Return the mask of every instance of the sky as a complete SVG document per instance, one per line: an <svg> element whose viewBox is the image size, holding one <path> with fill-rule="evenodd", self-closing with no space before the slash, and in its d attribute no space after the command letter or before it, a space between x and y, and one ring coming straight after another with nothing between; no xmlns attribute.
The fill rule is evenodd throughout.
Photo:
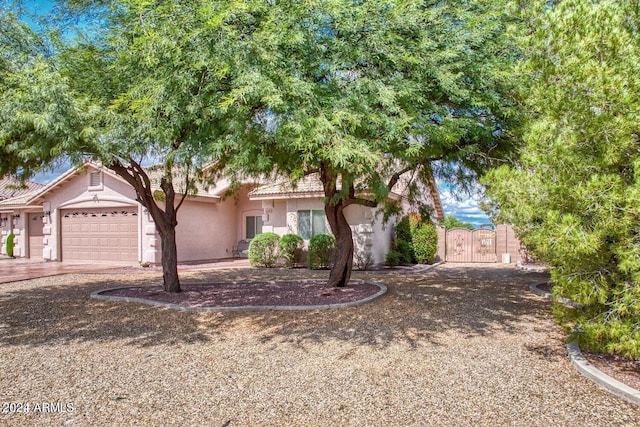
<svg viewBox="0 0 640 427"><path fill-rule="evenodd" d="M464 222L472 223L477 229L480 225L492 223L479 205L483 198L482 190L479 186L474 190L473 194L469 195L460 192L456 192L455 188L444 182L438 181L438 189L445 216L452 216Z"/></svg>
<svg viewBox="0 0 640 427"><path fill-rule="evenodd" d="M477 227L483 224L492 223L486 215L479 207L479 203L482 199L481 189L479 188L471 195L456 193L455 188L445 182L439 181L437 183L445 216L453 216L462 221L472 223ZM43 15L49 12L55 3L50 0L26 0L25 4L28 10L39 15ZM54 170L38 174L34 177L34 181L46 184L58 176L70 166L68 164Z"/></svg>

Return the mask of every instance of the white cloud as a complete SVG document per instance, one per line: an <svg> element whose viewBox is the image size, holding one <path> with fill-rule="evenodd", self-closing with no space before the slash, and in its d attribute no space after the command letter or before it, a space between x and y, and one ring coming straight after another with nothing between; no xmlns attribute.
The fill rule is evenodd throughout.
<svg viewBox="0 0 640 427"><path fill-rule="evenodd" d="M445 216L452 216L462 221L474 224L476 227L485 224L491 223L491 221L484 212L479 207L480 202L484 199L483 194L483 189L479 186L474 187L469 195L457 190L455 187L445 182L439 182L438 186Z"/></svg>

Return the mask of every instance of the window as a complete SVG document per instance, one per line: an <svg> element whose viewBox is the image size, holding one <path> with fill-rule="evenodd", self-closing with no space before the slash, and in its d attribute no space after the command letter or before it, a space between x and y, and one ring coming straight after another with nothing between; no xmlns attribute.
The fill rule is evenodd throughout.
<svg viewBox="0 0 640 427"><path fill-rule="evenodd" d="M298 213L298 233L303 239L308 240L314 235L319 234L324 234L327 232L325 218L325 212L321 210L300 210Z"/></svg>
<svg viewBox="0 0 640 427"><path fill-rule="evenodd" d="M257 235L262 233L262 229L263 225L262 216L246 216L246 239L252 239Z"/></svg>

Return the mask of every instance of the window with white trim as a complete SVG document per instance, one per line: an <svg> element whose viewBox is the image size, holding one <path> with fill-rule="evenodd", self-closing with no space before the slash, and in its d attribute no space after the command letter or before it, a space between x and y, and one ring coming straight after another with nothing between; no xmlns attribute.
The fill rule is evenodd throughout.
<svg viewBox="0 0 640 427"><path fill-rule="evenodd" d="M305 240L309 240L313 235L320 234L326 234L327 230L325 216L325 212L322 210L298 210L298 235Z"/></svg>

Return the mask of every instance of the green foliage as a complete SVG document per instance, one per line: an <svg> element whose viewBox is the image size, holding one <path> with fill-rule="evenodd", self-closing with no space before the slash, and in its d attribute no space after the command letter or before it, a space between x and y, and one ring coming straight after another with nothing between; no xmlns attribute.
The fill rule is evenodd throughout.
<svg viewBox="0 0 640 427"><path fill-rule="evenodd" d="M387 254L385 258L385 265L392 267L396 266L401 265L402 254L400 254L397 250L393 249L387 253Z"/></svg>
<svg viewBox="0 0 640 427"><path fill-rule="evenodd" d="M464 228L470 230L474 230L475 226L470 223L464 222L452 216L447 216L445 219L440 221L438 225L445 227L446 231L454 228Z"/></svg>
<svg viewBox="0 0 640 427"><path fill-rule="evenodd" d="M308 255L308 267L311 269L326 269L330 267L334 255L336 240L334 236L329 234L318 234L311 237L309 244Z"/></svg>
<svg viewBox="0 0 640 427"><path fill-rule="evenodd" d="M397 261L398 264L413 264L417 263L426 264L433 264L437 250L438 234L434 224L429 221L422 221L419 215L411 214L402 218L396 226L396 242L392 249L391 261ZM389 265L389 259L387 259L387 265Z"/></svg>
<svg viewBox="0 0 640 427"><path fill-rule="evenodd" d="M12 257L13 257L14 241L15 236L12 232L7 236L6 241L6 252L7 256Z"/></svg>
<svg viewBox="0 0 640 427"><path fill-rule="evenodd" d="M256 267L262 267L271 268L275 266L278 256L278 245L280 237L274 233L269 232L256 235L251 241L249 247L249 261L251 266Z"/></svg>
<svg viewBox="0 0 640 427"><path fill-rule="evenodd" d="M513 148L512 126L518 113L513 69L519 54L508 29L512 22L508 0L428 2L417 0L380 2L308 0L303 1L239 2L230 21L246 24L235 28L234 60L229 69L229 88L220 105L233 113L233 129L221 150L230 160L232 173L258 176L275 171L296 181L317 171L322 181L329 224L342 245L349 245L341 210L354 203L383 210L385 219L398 212L399 204L388 197L392 190L401 192L416 210L424 212L434 175L446 176L452 180L469 181L507 155ZM341 258L336 272L348 278L350 265ZM343 257L351 256L351 248L342 248Z"/></svg>
<svg viewBox="0 0 640 427"><path fill-rule="evenodd" d="M429 221L415 223L412 228L412 244L415 255L415 260L420 264L433 264L437 250L438 234L435 225Z"/></svg>
<svg viewBox="0 0 640 427"><path fill-rule="evenodd" d="M36 33L27 25L21 22L17 11L0 6L0 100L0 176L11 174L26 179L36 172L49 166L54 160L63 155L78 158L78 153L86 148L86 138L93 133L87 123L93 112L84 100L74 97L71 92L69 80L62 75L50 58L45 37ZM78 152L74 154L64 153L65 149L76 147Z"/></svg>
<svg viewBox="0 0 640 427"><path fill-rule="evenodd" d="M523 39L527 48L523 69L533 77L529 83L526 110L530 113L524 129L525 146L516 165L501 167L483 179L493 203L490 209L496 221L514 224L523 243L534 256L549 264L556 294L585 305L584 309L570 315L565 308L557 308L563 322L577 326L580 341L592 349L619 352L640 359L640 235L638 225L640 210L640 158L638 128L640 105L640 74L637 67L640 62L640 10L635 1L594 1L566 0L550 6L548 2L535 2L524 11L533 33Z"/></svg>
<svg viewBox="0 0 640 427"><path fill-rule="evenodd" d="M407 215L402 218L396 225L396 237L398 241L402 240L406 242L411 242L412 239L410 217Z"/></svg>
<svg viewBox="0 0 640 427"><path fill-rule="evenodd" d="M298 262L301 257L302 252L304 244L303 240L300 236L293 234L284 234L280 239L278 247L278 251L281 258L284 259L286 267L291 267Z"/></svg>
<svg viewBox="0 0 640 427"><path fill-rule="evenodd" d="M404 240L399 238L396 242L394 250L401 256L399 260L401 265L408 264L414 264L416 261L413 245L410 241Z"/></svg>

